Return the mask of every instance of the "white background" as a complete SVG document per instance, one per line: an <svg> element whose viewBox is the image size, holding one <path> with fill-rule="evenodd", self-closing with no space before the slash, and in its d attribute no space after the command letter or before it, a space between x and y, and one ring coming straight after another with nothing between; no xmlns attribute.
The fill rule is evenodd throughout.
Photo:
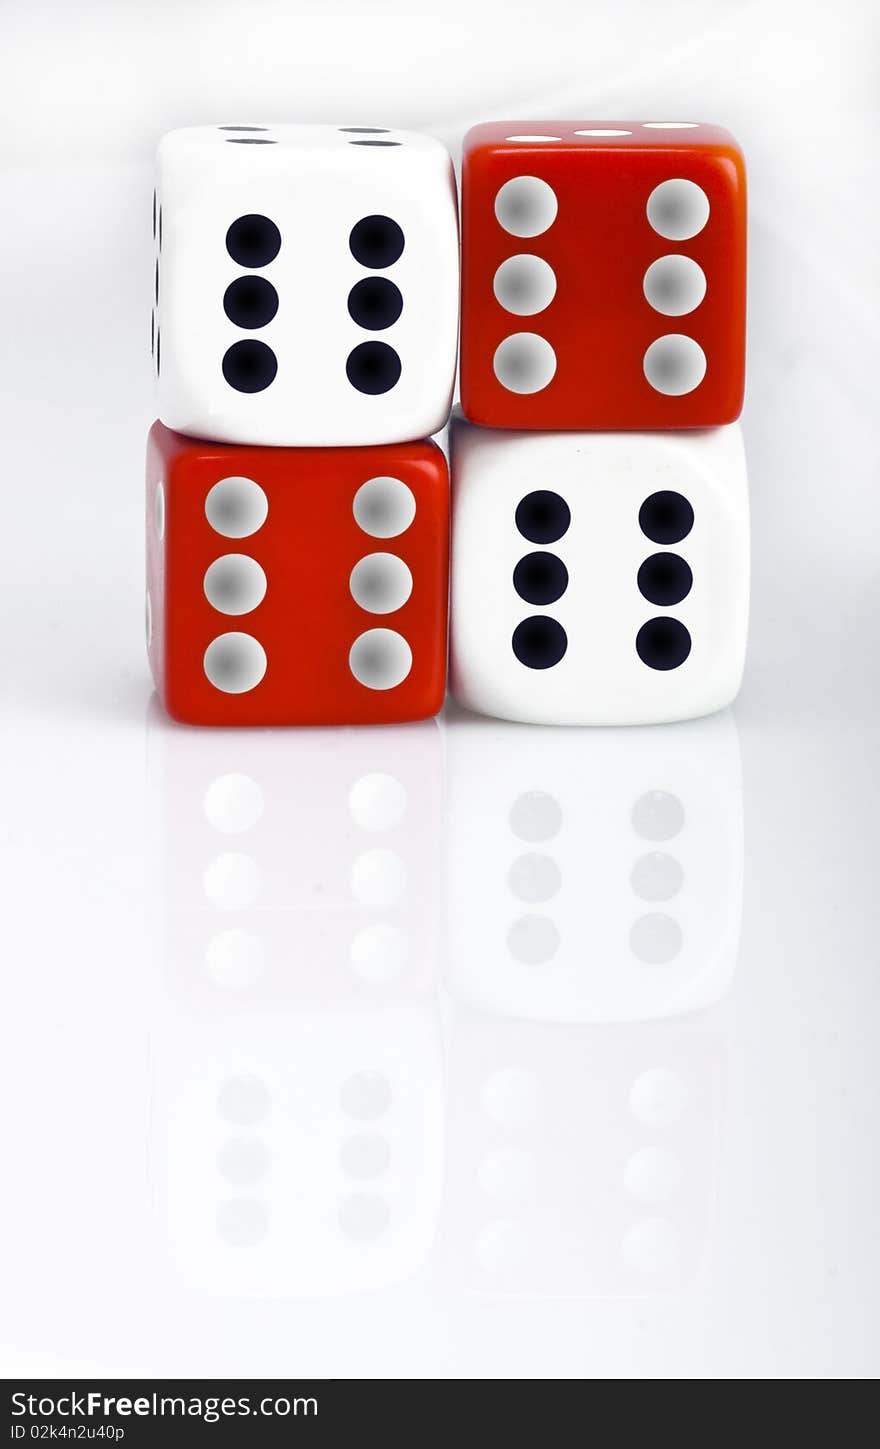
<svg viewBox="0 0 880 1449"><path fill-rule="evenodd" d="M878 1219L876 1025L880 996L877 871L878 541L878 34L873 4L727 0L406 4L403 0L222 3L4 0L0 8L0 370L2 727L0 831L4 893L0 1043L4 1137L2 1362L5 1373L156 1373L515 1376L672 1375L874 1375L877 1370ZM277 1299L248 1300L222 1274L206 1284L197 1245L173 1252L184 1180L167 1189L166 1125L157 1107L182 1041L194 1062L210 1055L209 1026L181 1009L168 959L166 853L167 766L190 748L152 712L142 638L142 449L152 415L148 356L151 158L159 133L177 125L277 118L426 128L455 148L473 121L563 117L719 120L744 146L750 173L750 352L745 427L752 482L754 587L749 665L735 713L743 764L746 858L741 950L729 992L688 1027L723 1063L724 1107L713 1127L718 1149L686 1191L699 1239L645 1293L632 1294L614 1275L519 1273L514 1252L497 1291L473 1291L463 1222L471 1191L456 1174L470 1130L445 1089L445 1125L418 1171L437 1186L436 1233L391 1281L357 1295L333 1267L306 1299L281 1264ZM555 1130L570 1138L575 1188L613 1230L581 1095L554 1099ZM446 981L442 949L428 1012L436 1015L448 1069L467 1018ZM567 1210L539 1181L529 1202L528 1234L552 1243ZM604 1035L587 1086L599 1100L616 1039ZM467 742L453 718L443 734L447 764ZM490 1015L479 1023L490 1060L504 1025ZM549 1073L554 1051L535 1027L534 1051ZM319 1203L327 1184L319 1176L301 1189ZM289 829L317 833L322 822L305 817ZM335 1041L332 1010L319 1028ZM639 1049L635 1026L620 1050Z"/></svg>

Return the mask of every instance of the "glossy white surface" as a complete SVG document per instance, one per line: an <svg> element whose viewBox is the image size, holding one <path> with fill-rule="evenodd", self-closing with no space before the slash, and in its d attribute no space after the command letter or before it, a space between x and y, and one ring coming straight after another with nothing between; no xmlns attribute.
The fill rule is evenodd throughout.
<svg viewBox="0 0 880 1449"><path fill-rule="evenodd" d="M1 231L3 467L0 849L4 890L0 1069L4 1132L2 1369L40 1374L873 1375L878 1373L878 891L878 434L875 362L877 187L867 185L878 146L871 7L802 4L544 5L423 5L377 27L372 9L330 3L205 7L53 7L50 50L42 9L9 1L3 35L17 60L0 95L4 199L17 224ZM322 737L333 768L312 768L311 736L192 734L153 718L143 651L142 458L149 411L150 156L158 132L233 108L351 115L351 123L422 125L454 145L466 125L484 116L596 113L718 117L742 140L751 174L750 389L744 423L751 472L754 563L751 644L736 719L742 796L719 779L719 803L743 809L744 873L739 954L715 1005L662 1020L540 1022L474 1013L459 991L467 954L450 955L446 906L414 963L394 925L426 931L447 886L432 864L456 837L492 822L484 792L453 788L478 760L461 721L412 730L414 766L371 733ZM349 1146L340 1091L351 1075L393 1052L410 1076L389 1117L389 1176L356 1177L385 1160L376 1140ZM217 1111L233 1045L270 1093L264 1130L227 1122ZM277 1298L229 1242L266 1222L278 1272ZM381 1179L390 1219L356 1267L356 1234L375 1232L382 1210L341 1204ZM387 850L406 865L403 905L356 904L401 882ZM253 906L224 910L205 890L215 893L258 886ZM643 774L634 733L619 736L622 791L630 739L634 774ZM511 791L534 789L528 751ZM102 19L92 46L81 45L85 13ZM204 1126L189 1155L179 1149L188 1123ZM558 851L556 865L574 880L579 856ZM591 942L587 878L578 930ZM260 1112L260 1089L230 1109ZM257 1197L266 1214L224 1203ZM490 839L502 878L512 862Z"/></svg>

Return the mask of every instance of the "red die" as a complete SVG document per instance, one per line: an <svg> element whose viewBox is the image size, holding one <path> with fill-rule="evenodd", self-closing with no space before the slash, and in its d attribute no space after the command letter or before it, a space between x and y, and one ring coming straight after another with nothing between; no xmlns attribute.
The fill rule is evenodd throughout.
<svg viewBox="0 0 880 1449"><path fill-rule="evenodd" d="M478 124L465 137L462 173L462 264L461 396L464 413L476 424L521 429L651 429L713 426L733 422L741 411L744 382L745 322L746 188L743 157L731 134L718 127L688 122L567 122Z"/></svg>
<svg viewBox="0 0 880 1449"><path fill-rule="evenodd" d="M394 722L431 716L441 708L445 691L448 570L448 476L444 454L431 442L340 449L287 449L213 444L176 434L157 422L150 431L147 454L147 639L152 673L164 705L173 718L187 723L260 725Z"/></svg>

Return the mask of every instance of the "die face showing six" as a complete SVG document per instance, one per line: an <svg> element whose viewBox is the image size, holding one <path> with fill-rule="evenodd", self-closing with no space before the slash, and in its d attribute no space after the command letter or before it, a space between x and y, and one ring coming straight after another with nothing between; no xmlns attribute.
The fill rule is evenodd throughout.
<svg viewBox="0 0 880 1449"><path fill-rule="evenodd" d="M736 969L742 910L744 848L741 763L733 712L677 726L621 730L538 729L471 717L458 720L447 749L450 791L447 861L449 936L447 981L450 999L459 1006L523 1020L557 1022L630 1022L670 1018L705 1009L727 995Z"/></svg>
<svg viewBox="0 0 880 1449"><path fill-rule="evenodd" d="M440 709L445 691L448 570L448 472L442 452L430 441L362 449L274 449L214 446L181 436L156 423L149 436L147 458L147 629L149 657L158 692L171 717L186 723L243 725L385 723L428 717Z"/></svg>
<svg viewBox="0 0 880 1449"><path fill-rule="evenodd" d="M531 429L663 429L712 427L735 421L742 407L745 353L746 191L743 156L733 137L722 128L691 122L614 122L487 123L473 128L465 138L462 169L462 283L461 400L467 418L484 426Z"/></svg>
<svg viewBox="0 0 880 1449"><path fill-rule="evenodd" d="M456 417L452 432L453 473L451 686L460 703L481 713L529 723L588 724L648 724L686 719L720 710L734 698L742 676L747 628L749 580L748 500L742 438L739 426L689 433L598 434L489 432Z"/></svg>
<svg viewBox="0 0 880 1449"><path fill-rule="evenodd" d="M152 333L161 420L172 429L211 440L279 446L341 446L383 444L428 436L445 425L451 403L458 328L458 239L457 200L451 158L439 141L411 132L334 126L269 124L260 126L206 126L171 132L160 142L153 224L156 256Z"/></svg>

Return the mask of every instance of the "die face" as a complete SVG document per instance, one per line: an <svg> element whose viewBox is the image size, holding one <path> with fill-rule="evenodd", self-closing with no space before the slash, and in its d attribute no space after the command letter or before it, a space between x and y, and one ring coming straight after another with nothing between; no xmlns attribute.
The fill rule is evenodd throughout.
<svg viewBox="0 0 880 1449"><path fill-rule="evenodd" d="M431 716L441 708L445 691L448 570L448 473L442 451L426 442L365 449L289 450L211 446L177 435L157 423L150 432L147 459L148 650L158 693L171 717L186 723L240 725L386 723Z"/></svg>
<svg viewBox="0 0 880 1449"><path fill-rule="evenodd" d="M745 334L746 192L743 157L733 137L721 128L693 123L571 122L497 123L475 127L465 139L462 172L462 407L470 420L487 426L530 429L699 428L731 423L741 412L744 384Z"/></svg>
<svg viewBox="0 0 880 1449"><path fill-rule="evenodd" d="M739 743L732 715L728 712L694 723L629 731L539 729L463 718L449 734L450 821L448 855L450 945L446 980L455 1005L534 1022L632 1022L672 1018L718 1003L730 989L737 963L743 891L743 809Z"/></svg>
<svg viewBox="0 0 880 1449"><path fill-rule="evenodd" d="M451 683L458 702L481 713L523 722L570 724L645 724L687 719L722 709L737 693L743 669L747 628L749 572L748 502L741 432L737 426L689 434L546 434L488 433L456 418L452 438L453 489Z"/></svg>
<svg viewBox="0 0 880 1449"><path fill-rule="evenodd" d="M172 429L213 440L279 446L334 446L379 444L424 437L441 429L448 416L454 379L458 320L458 239L457 202L451 159L440 142L409 132L357 132L329 126L266 125L261 129L202 127L172 132L160 143L158 158L154 346L160 417Z"/></svg>

